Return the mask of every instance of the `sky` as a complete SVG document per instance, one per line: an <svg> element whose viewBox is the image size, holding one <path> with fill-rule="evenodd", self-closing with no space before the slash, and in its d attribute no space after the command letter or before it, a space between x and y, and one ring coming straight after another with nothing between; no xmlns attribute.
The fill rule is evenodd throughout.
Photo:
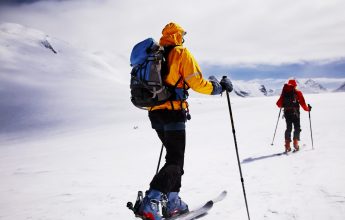
<svg viewBox="0 0 345 220"><path fill-rule="evenodd" d="M7 0L0 3L0 22L12 22L17 23L41 30L49 35L66 41L78 47L116 59L122 60L127 65L131 49L138 42L148 37L153 37L158 41L164 26L171 21L179 23L188 33L185 38L185 45L202 65L279 64L320 60L324 61L337 60L345 57L345 1L339 0L302 0L298 1L284 0L232 0L216 1L200 0L185 1L181 0L167 1L152 0L148 1L136 0L43 0L39 1L31 0Z"/></svg>

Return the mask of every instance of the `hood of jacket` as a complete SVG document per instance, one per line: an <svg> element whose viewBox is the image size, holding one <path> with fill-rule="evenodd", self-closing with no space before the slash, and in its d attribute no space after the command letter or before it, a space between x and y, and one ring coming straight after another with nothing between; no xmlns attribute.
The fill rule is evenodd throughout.
<svg viewBox="0 0 345 220"><path fill-rule="evenodd" d="M183 44L183 37L186 33L184 29L179 25L176 23L170 22L172 23L167 24L162 31L162 36L160 39L160 45L163 46L168 46L175 45L179 46Z"/></svg>
<svg viewBox="0 0 345 220"><path fill-rule="evenodd" d="M288 82L288 84L294 87L297 87L297 83L295 79L290 79Z"/></svg>

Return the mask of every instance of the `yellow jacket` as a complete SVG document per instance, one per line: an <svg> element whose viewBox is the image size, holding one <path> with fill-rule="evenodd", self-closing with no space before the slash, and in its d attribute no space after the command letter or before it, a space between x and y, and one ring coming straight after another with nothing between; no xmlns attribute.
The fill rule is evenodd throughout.
<svg viewBox="0 0 345 220"><path fill-rule="evenodd" d="M182 88L187 87L186 89L190 88L197 92L205 94L211 94L213 90L213 86L211 82L203 78L200 68L198 64L193 56L188 49L182 46L183 42L183 36L185 32L178 24L174 23L170 23L162 30L162 36L160 40L160 45L165 47L168 46L175 46L170 52L168 58L168 66L169 71L165 79L165 83L169 85L174 86L182 76L182 78L177 85L177 88ZM188 103L185 101L176 100L178 101L168 101L161 105L155 106L149 109L150 110L164 109L173 110L181 110L181 105L183 109L188 108Z"/></svg>

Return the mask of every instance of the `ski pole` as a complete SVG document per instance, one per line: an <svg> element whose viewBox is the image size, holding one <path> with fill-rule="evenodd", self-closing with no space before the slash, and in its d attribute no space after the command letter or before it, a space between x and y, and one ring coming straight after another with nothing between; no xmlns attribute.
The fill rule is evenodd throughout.
<svg viewBox="0 0 345 220"><path fill-rule="evenodd" d="M311 134L312 148L314 151L313 142L312 127L311 122L311 116L310 112L312 107L310 106L312 105L308 104L309 110L308 112L309 114L310 130Z"/></svg>
<svg viewBox="0 0 345 220"><path fill-rule="evenodd" d="M281 107L279 112L277 121L274 134L273 139L271 144L273 147L273 144L275 137L278 124L281 112L282 108Z"/></svg>
<svg viewBox="0 0 345 220"><path fill-rule="evenodd" d="M160 151L160 154L157 167L156 172L157 175L159 170L162 154L163 151L164 145L163 143Z"/></svg>
<svg viewBox="0 0 345 220"><path fill-rule="evenodd" d="M232 127L232 131L234 140L237 157L237 158L239 169L241 180L244 197L245 201L248 218L248 220L250 220L250 218L248 204L246 196L245 188L244 184L244 180L242 175L242 171L240 163L239 155L238 150L236 137L235 132L234 122L233 119L231 105L230 100L229 93L230 92L226 91L227 99L229 110ZM223 76L223 78L225 77L227 76Z"/></svg>

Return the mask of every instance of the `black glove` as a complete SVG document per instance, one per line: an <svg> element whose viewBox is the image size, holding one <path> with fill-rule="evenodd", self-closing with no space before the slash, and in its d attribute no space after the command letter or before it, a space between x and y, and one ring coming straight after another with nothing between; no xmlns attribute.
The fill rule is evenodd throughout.
<svg viewBox="0 0 345 220"><path fill-rule="evenodd" d="M218 80L213 76L211 76L210 75L209 80L212 84L213 85L213 89L211 93L211 95L217 95L222 93L223 91L222 87Z"/></svg>
<svg viewBox="0 0 345 220"><path fill-rule="evenodd" d="M223 91L227 90L225 91L230 92L233 90L233 86L231 81L230 80L230 79L225 76L224 75L221 81L220 82L221 87L222 85L222 89Z"/></svg>
<svg viewBox="0 0 345 220"><path fill-rule="evenodd" d="M309 109L310 112L312 108L312 107L309 103L308 105Z"/></svg>

